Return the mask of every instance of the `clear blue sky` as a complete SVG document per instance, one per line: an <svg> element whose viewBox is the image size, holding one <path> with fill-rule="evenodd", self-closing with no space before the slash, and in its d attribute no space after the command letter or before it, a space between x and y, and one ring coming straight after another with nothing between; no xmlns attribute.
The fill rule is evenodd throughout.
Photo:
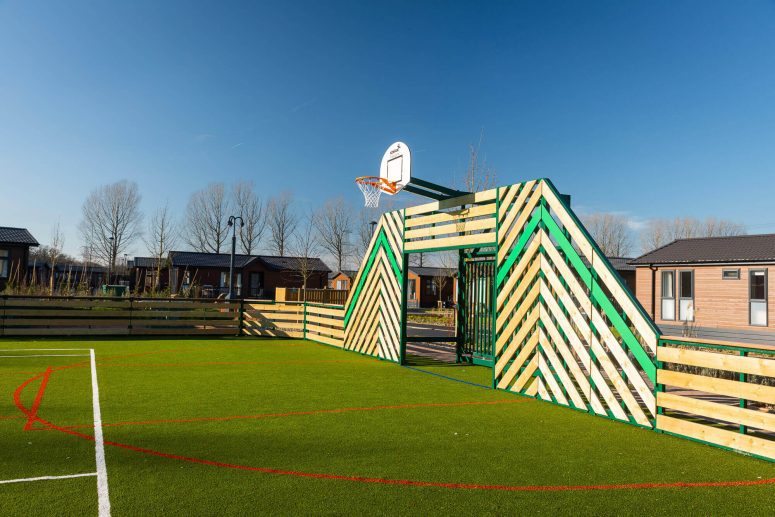
<svg viewBox="0 0 775 517"><path fill-rule="evenodd" d="M190 192L216 180L253 179L265 196L292 189L299 202L313 204L342 192L355 204L363 203L352 177L376 173L383 149L394 140L405 140L414 150L414 175L446 184L464 168L468 147L484 128L484 150L502 185L536 177L551 177L580 210L625 212L637 222L653 217L714 215L747 223L751 232L775 231L775 5L772 1L720 2L338 2L71 2L0 1L0 225L28 226L41 242L48 242L52 225L59 220L67 232L67 250L77 252L80 208L85 195L98 185L126 178L138 182L147 214L166 201L181 216Z"/></svg>

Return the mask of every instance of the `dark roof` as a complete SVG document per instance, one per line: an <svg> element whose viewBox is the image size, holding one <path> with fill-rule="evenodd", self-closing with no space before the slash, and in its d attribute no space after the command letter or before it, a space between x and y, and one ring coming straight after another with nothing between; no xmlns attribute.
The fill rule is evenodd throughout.
<svg viewBox="0 0 775 517"><path fill-rule="evenodd" d="M637 258L629 263L635 265L664 264L720 263L775 262L775 234L679 239Z"/></svg>
<svg viewBox="0 0 775 517"><path fill-rule="evenodd" d="M132 262L133 267L148 268L153 268L157 267L157 263L158 261L156 257L135 257Z"/></svg>
<svg viewBox="0 0 775 517"><path fill-rule="evenodd" d="M278 256L267 256L261 255L256 257L256 259L260 260L270 268L278 270L297 270L299 258L298 257ZM309 257L311 271L324 272L329 272L330 268L319 258L315 257Z"/></svg>
<svg viewBox="0 0 775 517"><path fill-rule="evenodd" d="M178 251L171 251L169 255L173 266L180 267L203 267L226 268L230 267L230 254L222 254L198 252ZM240 268L253 261L257 257L249 255L235 254L235 267Z"/></svg>
<svg viewBox="0 0 775 517"><path fill-rule="evenodd" d="M171 251L170 256L172 265L176 267L201 267L228 268L230 264L230 254L222 254L181 251ZM278 270L298 270L298 257L282 257L259 255L251 255L235 254L235 268L243 268L255 261L261 261L267 268ZM331 271L320 258L310 258L312 271L323 272Z"/></svg>
<svg viewBox="0 0 775 517"><path fill-rule="evenodd" d="M343 274L349 278L354 278L357 274L357 270L342 270L338 271L333 271L329 273L329 279L333 279L334 278L340 274Z"/></svg>
<svg viewBox="0 0 775 517"><path fill-rule="evenodd" d="M0 226L0 243L9 244L20 244L32 246L39 246L38 242L30 233L27 229L23 228L4 227Z"/></svg>
<svg viewBox="0 0 775 517"><path fill-rule="evenodd" d="M615 270L620 271L634 271L636 267L629 263L634 259L631 257L608 257L609 261Z"/></svg>
<svg viewBox="0 0 775 517"><path fill-rule="evenodd" d="M439 267L410 267L409 270L419 276L453 276L457 273L456 269L445 268Z"/></svg>

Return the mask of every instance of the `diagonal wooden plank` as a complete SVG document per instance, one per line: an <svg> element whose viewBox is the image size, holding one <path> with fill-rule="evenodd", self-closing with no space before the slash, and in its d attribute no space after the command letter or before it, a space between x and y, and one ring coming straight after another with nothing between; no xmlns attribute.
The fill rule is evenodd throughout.
<svg viewBox="0 0 775 517"><path fill-rule="evenodd" d="M552 344L546 336L546 334L543 330L539 330L539 338L538 342L540 346L539 350L544 354L562 383L562 386L569 395L574 406L580 409L587 409L587 405L581 397L575 385L568 374L559 358L552 348ZM542 314L541 321L548 319L548 315L544 313L543 308L541 311Z"/></svg>
<svg viewBox="0 0 775 517"><path fill-rule="evenodd" d="M569 405L568 401L549 367L545 357L543 353L543 349L539 349L539 353L537 353L538 358L539 370L541 372L542 378L549 387L554 399L560 404L567 406Z"/></svg>
<svg viewBox="0 0 775 517"><path fill-rule="evenodd" d="M540 285L536 283L523 301L521 305L503 331L497 335L495 353L496 357L499 356L501 351L507 342L512 341L512 343L516 340L512 335L518 325L522 324L522 319L533 306L537 298L540 291ZM532 317L538 318L537 314Z"/></svg>
<svg viewBox="0 0 775 517"><path fill-rule="evenodd" d="M498 388L506 389L533 352L538 344L538 332L533 332L533 333L522 348L520 350L511 365L498 383ZM508 364L508 359L502 364L499 370L503 370L504 366ZM504 355L501 358L501 360L509 356ZM496 372L495 377L497 378L500 373Z"/></svg>

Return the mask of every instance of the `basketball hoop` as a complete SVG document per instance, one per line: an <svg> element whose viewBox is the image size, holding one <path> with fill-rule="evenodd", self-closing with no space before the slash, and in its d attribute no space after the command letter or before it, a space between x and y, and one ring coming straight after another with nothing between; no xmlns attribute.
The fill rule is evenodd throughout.
<svg viewBox="0 0 775 517"><path fill-rule="evenodd" d="M382 192L386 192L392 195L396 194L398 190L396 182L377 176L361 176L355 180L364 195L366 207L376 208L379 204L379 200Z"/></svg>

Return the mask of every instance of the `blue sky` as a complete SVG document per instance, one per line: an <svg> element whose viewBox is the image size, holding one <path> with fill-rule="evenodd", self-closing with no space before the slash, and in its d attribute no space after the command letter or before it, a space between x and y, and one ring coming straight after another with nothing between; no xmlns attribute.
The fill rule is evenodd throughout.
<svg viewBox="0 0 775 517"><path fill-rule="evenodd" d="M99 185L127 178L140 184L146 214L166 202L181 217L190 193L213 181L253 180L265 197L290 189L305 208L342 193L357 207L363 200L352 181L356 175L376 174L382 152L393 141L401 139L413 148L414 175L449 185L464 170L468 147L484 131L483 150L502 184L549 176L581 211L614 211L628 214L636 224L653 217L718 216L746 223L750 232L775 231L771 197L775 187L775 3L771 1L721 2L265 2L72 2L0 1L0 225L27 226L44 243L57 220L67 232L67 250L77 252L80 206L88 192Z"/></svg>

